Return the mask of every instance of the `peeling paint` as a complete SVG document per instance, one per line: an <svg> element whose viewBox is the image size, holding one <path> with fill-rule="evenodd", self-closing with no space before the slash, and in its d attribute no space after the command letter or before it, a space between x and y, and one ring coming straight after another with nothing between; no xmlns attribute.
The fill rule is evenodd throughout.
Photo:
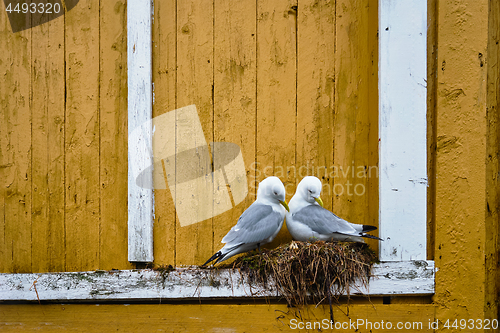
<svg viewBox="0 0 500 333"><path fill-rule="evenodd" d="M191 268L178 268L166 275L152 269L120 271L96 271L72 273L14 274L0 274L0 301L36 301L37 297L35 292L31 287L36 279L37 290L41 301L66 301L99 300L106 301L132 299L138 300L165 299L216 298L241 297L270 297L278 296L271 282L264 286L250 282L249 277L236 270L212 270ZM365 287L360 283L355 283L351 291L351 295L416 294L432 294L434 290L434 266L432 261L402 263L392 262L381 263L373 267L369 285Z"/></svg>

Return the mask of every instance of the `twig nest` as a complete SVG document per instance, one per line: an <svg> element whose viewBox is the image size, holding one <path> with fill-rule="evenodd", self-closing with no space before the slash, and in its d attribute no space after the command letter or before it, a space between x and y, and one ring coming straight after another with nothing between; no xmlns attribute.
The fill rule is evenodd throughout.
<svg viewBox="0 0 500 333"><path fill-rule="evenodd" d="M316 304L320 303L332 297L336 299L345 294L349 296L351 286L367 285L372 265L376 262L376 254L365 244L336 242L332 243L320 242L310 243L293 241L272 250L266 250L261 254L247 254L236 259L233 263L224 265L221 267L238 269L249 274L250 283L262 284L266 286L268 282L272 282L291 306L302 306L311 301Z"/></svg>

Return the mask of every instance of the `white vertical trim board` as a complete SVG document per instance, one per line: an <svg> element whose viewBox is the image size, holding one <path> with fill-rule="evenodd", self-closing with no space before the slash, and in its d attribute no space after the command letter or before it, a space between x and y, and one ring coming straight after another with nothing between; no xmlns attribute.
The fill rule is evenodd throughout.
<svg viewBox="0 0 500 333"><path fill-rule="evenodd" d="M132 262L153 262L153 224L154 202L152 186L153 182L152 175L152 130L151 126L152 112L152 85L151 30L151 0L127 0L127 28L128 96L128 260ZM136 180L141 175L140 187Z"/></svg>
<svg viewBox="0 0 500 333"><path fill-rule="evenodd" d="M384 239L380 244L380 261L426 260L426 193L427 189L426 112L426 45L427 23L427 1L415 0L379 0L379 175L379 209L380 237Z"/></svg>

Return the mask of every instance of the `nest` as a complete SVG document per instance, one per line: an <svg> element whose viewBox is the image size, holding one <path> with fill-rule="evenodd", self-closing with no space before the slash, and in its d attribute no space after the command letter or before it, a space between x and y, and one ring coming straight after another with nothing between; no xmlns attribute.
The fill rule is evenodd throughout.
<svg viewBox="0 0 500 333"><path fill-rule="evenodd" d="M249 254L239 257L232 263L218 266L221 268L229 268L238 269L247 273L251 283L260 283L265 285L269 282L273 283L290 306L303 306L311 302L318 304L326 300L332 305L332 298L337 301L341 295L350 295L350 286L367 285L372 265L376 262L376 255L366 244L337 242L331 243L322 242L308 243L293 241L272 250L263 250L261 254Z"/></svg>

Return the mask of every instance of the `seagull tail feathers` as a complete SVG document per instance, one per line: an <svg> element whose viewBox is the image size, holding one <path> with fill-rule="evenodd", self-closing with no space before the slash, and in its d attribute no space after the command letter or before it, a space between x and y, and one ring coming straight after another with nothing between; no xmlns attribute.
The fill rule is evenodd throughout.
<svg viewBox="0 0 500 333"><path fill-rule="evenodd" d="M214 264L218 263L224 256L221 251L219 251L216 253L202 265L202 267L206 266L209 263L216 259L218 260L214 263Z"/></svg>

